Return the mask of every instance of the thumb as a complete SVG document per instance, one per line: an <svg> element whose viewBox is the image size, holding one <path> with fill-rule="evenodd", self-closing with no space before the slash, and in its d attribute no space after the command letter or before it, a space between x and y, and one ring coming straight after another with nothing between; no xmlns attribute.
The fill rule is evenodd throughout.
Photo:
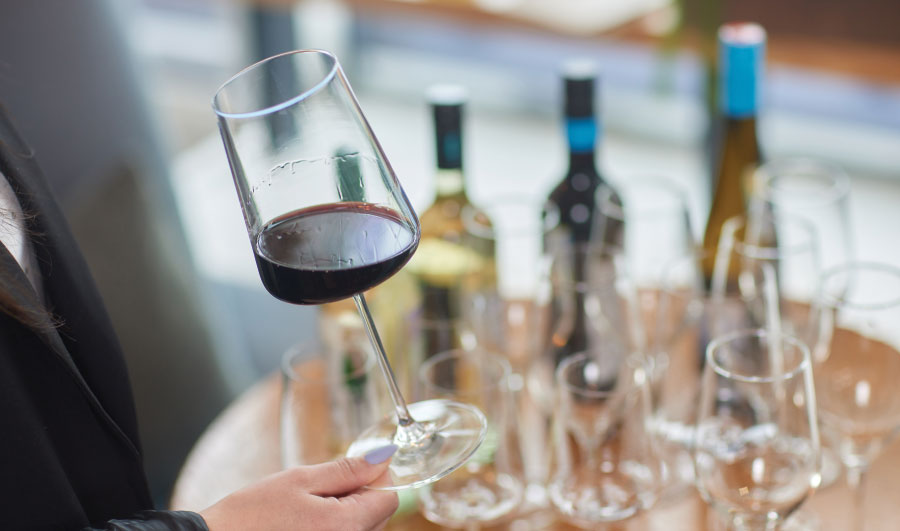
<svg viewBox="0 0 900 531"><path fill-rule="evenodd" d="M374 449L362 456L350 458L341 458L334 461L306 467L306 474L309 480L308 487L311 494L322 496L338 496L352 492L373 482L385 473L390 463L390 459L397 450L397 446L393 444Z"/></svg>

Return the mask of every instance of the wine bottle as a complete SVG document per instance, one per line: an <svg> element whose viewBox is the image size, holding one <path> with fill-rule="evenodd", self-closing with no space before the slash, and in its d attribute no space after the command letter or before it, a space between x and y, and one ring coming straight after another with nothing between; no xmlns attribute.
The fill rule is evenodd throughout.
<svg viewBox="0 0 900 531"><path fill-rule="evenodd" d="M597 209L596 196L601 187L611 187L597 169L596 162L599 128L598 118L595 110L596 68L592 62L584 60L569 61L563 66L564 120L569 153L569 167L561 180L548 196L547 204L558 212L559 225L547 233L544 240L545 252L554 258L554 276L573 288L571 296L563 297L566 307L553 309L554 343L557 361L570 354L585 349L588 345L584 311L585 264L588 245L612 244L619 248L623 240L623 227L620 219L597 219L602 213ZM614 201L618 201L617 195L613 195Z"/></svg>
<svg viewBox="0 0 900 531"><path fill-rule="evenodd" d="M723 223L733 216L748 214L755 185L753 175L762 158L757 137L757 118L767 32L759 25L754 23L731 23L722 25L718 31L719 49L719 108L721 124L720 129L722 137L718 141L714 182L715 187L703 241L704 257L703 270L708 285L711 281ZM728 273L728 284L734 285L736 278L736 268L730 267Z"/></svg>
<svg viewBox="0 0 900 531"><path fill-rule="evenodd" d="M478 210L468 197L463 169L463 110L467 97L465 89L458 85L441 84L430 87L426 94L433 116L437 169L435 177L436 195L432 204L420 215L421 237L419 247L408 268L417 278L420 286L422 318L430 321L453 320L460 317L464 289L492 284L494 280L494 247L492 241L473 237L466 229L462 214L464 210L471 209L482 222L488 219L486 214Z"/></svg>

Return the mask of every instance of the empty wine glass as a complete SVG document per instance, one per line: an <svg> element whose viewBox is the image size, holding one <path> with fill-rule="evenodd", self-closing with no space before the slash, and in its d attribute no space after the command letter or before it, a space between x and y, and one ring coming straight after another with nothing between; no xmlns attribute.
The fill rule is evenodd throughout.
<svg viewBox="0 0 900 531"><path fill-rule="evenodd" d="M648 346L649 369L653 401L652 435L658 440L661 455L666 465L666 485L661 497L674 499L692 491L694 483L694 469L692 453L698 401L701 389L701 378L705 364L707 346L713 338L748 327L752 321L746 302L737 294L713 294L704 280L704 268L707 252L697 248L693 253L674 259L665 265L661 281L661 291L656 309L656 322L652 324L651 340Z"/></svg>
<svg viewBox="0 0 900 531"><path fill-rule="evenodd" d="M816 388L824 437L830 441L845 466L847 482L854 494L851 515L853 529L864 530L864 482L867 471L885 447L900 431L900 394L896 389L900 376L900 335L897 330L900 319L900 270L893 266L874 263L856 262L837 266L823 273L814 313L815 319L821 330L814 352Z"/></svg>
<svg viewBox="0 0 900 531"><path fill-rule="evenodd" d="M769 206L767 210L776 215L787 214L803 218L814 227L819 239L821 265L823 269L854 260L854 246L849 204L850 192L850 179L841 167L836 164L813 158L797 157L786 157L771 160L758 168L756 181L760 184L760 196Z"/></svg>
<svg viewBox="0 0 900 531"><path fill-rule="evenodd" d="M553 430L554 465L548 491L554 507L567 522L586 529L595 529L604 523L628 520L652 505L655 500L662 471L653 442L646 432L650 411L650 399L645 370L639 356L618 357L622 362L612 371L596 362L597 352L575 354L565 359L557 370L557 403L554 411Z"/></svg>
<svg viewBox="0 0 900 531"><path fill-rule="evenodd" d="M317 50L301 50L276 55L249 66L221 85L212 102L263 286L277 299L296 304L318 304L354 297L393 401L395 412L360 435L347 451L350 456L361 455L374 448L395 444L399 447L390 464L392 484L378 487L388 489L411 488L433 482L458 468L475 452L487 433L485 416L473 406L445 400L433 400L407 405L400 391L362 293L387 279L405 265L419 244L420 224L382 149L363 114L337 59L330 53Z"/></svg>
<svg viewBox="0 0 900 531"><path fill-rule="evenodd" d="M539 331L539 345L542 350L528 369L527 382L529 392L539 407L548 415L553 411L555 400L555 370L564 359L575 353L595 351L609 343L617 343L618 349L605 348L601 351L606 353L630 351L642 343L644 333L636 313L635 291L627 276L624 254L621 249L611 245L574 244L556 246L551 252L545 274L541 279L537 303L541 309L543 329ZM621 360L613 358L610 363L617 366Z"/></svg>
<svg viewBox="0 0 900 531"><path fill-rule="evenodd" d="M849 203L850 193L850 178L839 165L819 159L804 157L784 157L769 161L758 168L755 175L760 186L760 197L767 207L762 211L770 213L777 219L786 217L801 218L813 228L816 236L821 270L852 261L854 257L854 245ZM823 441L822 487L832 484L841 476L842 466L836 452L827 439ZM811 299L807 298L800 307L795 299L793 306L794 310L808 306Z"/></svg>
<svg viewBox="0 0 900 531"><path fill-rule="evenodd" d="M281 370L282 388L280 410L280 433L281 463L284 468L324 462L340 456L354 439L381 416L383 398L375 387L373 379L377 371L375 358L361 323L355 322L350 326L340 347L329 347L310 344L296 344L286 351L282 359ZM310 425L319 426L314 430L309 429Z"/></svg>
<svg viewBox="0 0 900 531"><path fill-rule="evenodd" d="M695 436L694 455L696 485L705 501L735 529L779 529L787 517L796 511L811 494L819 481L819 436L816 417L816 401L809 350L804 343L794 338L762 329L729 332L709 344L703 376Z"/></svg>
<svg viewBox="0 0 900 531"><path fill-rule="evenodd" d="M595 218L594 233L605 234L607 225L624 226L624 238L622 246L625 256L627 274L640 292L658 293L660 276L664 264L691 253L697 244L691 226L686 196L679 186L668 179L653 177L632 177L617 184L615 192L607 187L599 189L596 202L600 215Z"/></svg>
<svg viewBox="0 0 900 531"><path fill-rule="evenodd" d="M498 522L512 515L519 506L523 496L523 482L518 464L514 462L518 453L513 446L516 440L512 431L514 412L509 391L510 364L500 355L477 348L471 351L457 350L442 352L428 359L419 370L421 397L425 399L436 398L448 398L476 405L484 412L488 420L488 435L485 442L467 464L437 483L424 487L419 493L421 510L428 520L444 526L472 530Z"/></svg>
<svg viewBox="0 0 900 531"><path fill-rule="evenodd" d="M744 328L776 327L783 332L800 338L810 346L815 342L815 328L810 327L810 308L813 301L820 272L819 238L814 227L803 218L785 213L775 214L757 213L749 216L738 216L728 219L723 225L710 288L712 296L719 297L733 294L741 297L750 311L750 320Z"/></svg>

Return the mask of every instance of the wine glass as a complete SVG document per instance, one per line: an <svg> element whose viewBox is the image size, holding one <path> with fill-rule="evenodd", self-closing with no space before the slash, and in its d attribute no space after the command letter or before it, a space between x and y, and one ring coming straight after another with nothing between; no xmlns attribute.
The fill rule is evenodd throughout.
<svg viewBox="0 0 900 531"><path fill-rule="evenodd" d="M900 431L900 395L896 388L900 375L900 336L897 325L900 321L900 270L893 266L875 263L852 262L832 268L823 274L814 312L815 320L821 329L818 342L813 349L816 387L824 436L836 450L845 467L847 482L854 494L852 520L855 529L864 530L864 481L867 470L886 446Z"/></svg>
<svg viewBox="0 0 900 531"><path fill-rule="evenodd" d="M819 239L814 227L803 218L785 213L777 214L758 212L752 215L731 217L723 224L719 246L716 252L714 269L710 287L711 297L740 296L749 311L749 320L743 328L767 328L799 337L809 346L815 342L815 328L810 326L810 308L815 295L820 268Z"/></svg>
<svg viewBox="0 0 900 531"><path fill-rule="evenodd" d="M839 165L819 159L804 157L784 157L769 161L758 168L755 175L760 187L760 197L766 206L763 211L771 214L777 219L786 216L802 218L814 229L819 250L819 262L822 270L854 260L854 246L849 208L850 179ZM836 452L827 439L823 443L822 467L823 487L833 483L841 476L842 466Z"/></svg>
<svg viewBox="0 0 900 531"><path fill-rule="evenodd" d="M627 265L627 272L637 288L658 288L663 265L673 259L688 255L697 244L692 231L685 192L678 185L667 179L656 177L642 176L621 180L614 191L607 186L598 190L596 202L600 215L595 218L594 233L605 234L607 225L624 226L624 238L622 244Z"/></svg>
<svg viewBox="0 0 900 531"><path fill-rule="evenodd" d="M625 521L654 504L662 471L654 445L646 430L650 413L650 394L645 369L640 356L602 356L607 359L618 358L622 362L612 370L597 362L599 351L574 354L565 359L557 369L557 398L553 419L553 470L548 487L549 497L558 513L569 523L587 529L596 529L604 523ZM604 348L618 348L613 342Z"/></svg>
<svg viewBox="0 0 900 531"><path fill-rule="evenodd" d="M704 500L736 529L779 529L786 518L797 510L811 494L819 482L819 438L811 359L807 345L795 338L763 329L732 332L714 339L708 347L702 381L695 435L694 454L696 485Z"/></svg>
<svg viewBox="0 0 900 531"><path fill-rule="evenodd" d="M283 468L323 462L339 456L350 442L379 417L384 398L373 386L377 362L360 323L354 323L347 334L347 339L338 349L307 343L296 344L287 350L282 358L281 369L280 438L281 460ZM321 426L316 430L307 429L310 424Z"/></svg>
<svg viewBox="0 0 900 531"><path fill-rule="evenodd" d="M293 304L319 304L353 297L361 315L394 404L395 413L366 430L348 447L347 456L359 456L374 448L394 444L398 446L390 467L392 484L375 487L394 490L421 486L442 478L463 464L477 449L486 435L486 418L476 407L447 400L433 400L407 405L401 393L362 293L390 277L407 263L421 238L418 219L365 117L335 56L321 50L299 50L276 55L251 65L225 82L213 97L213 106L263 286L276 298Z"/></svg>
<svg viewBox="0 0 900 531"><path fill-rule="evenodd" d="M427 519L443 526L473 530L499 522L512 515L521 504L523 493L523 483L518 464L513 430L514 413L509 386L511 371L509 362L500 355L476 347L474 350L453 350L443 352L429 358L421 367L419 373L420 394L424 398L449 398L476 405L485 413L488 420L488 435L485 442L468 463L441 481L419 490L420 509Z"/></svg>
<svg viewBox="0 0 900 531"><path fill-rule="evenodd" d="M607 226L624 227L622 246L624 256L625 272L635 296L635 312L643 324L642 335L635 338L646 346L654 344L656 313L660 307L661 285L665 265L694 253L697 245L691 226L686 195L679 185L667 179L648 176L640 176L622 180L613 192L609 187L599 189L596 202L600 215L595 218L595 234L606 234Z"/></svg>
<svg viewBox="0 0 900 531"><path fill-rule="evenodd" d="M650 365L649 370L653 401L652 434L658 442L661 455L666 464L666 483L660 497L675 500L694 490L694 469L692 453L698 401L708 345L713 338L748 327L752 322L746 302L737 294L713 294L704 279L704 265L707 261L708 252L698 248L691 253L667 262L660 281L661 288L656 309L656 322L652 324L651 340L648 346Z"/></svg>
<svg viewBox="0 0 900 531"><path fill-rule="evenodd" d="M610 357L608 363L617 367L621 360L614 356L638 348L644 335L641 322L636 313L635 293L625 271L625 258L621 249L612 245L575 243L562 245L557 243L550 252L547 269L541 280L537 301L541 315L538 345L541 350L528 368L527 383L529 393L539 408L549 417L554 407L556 382L555 371L565 358L579 352L600 350ZM602 348L613 342L618 348Z"/></svg>
<svg viewBox="0 0 900 531"><path fill-rule="evenodd" d="M769 206L766 210L776 215L787 214L803 218L812 225L819 236L821 267L825 269L853 260L854 252L849 202L850 194L850 179L842 168L836 164L813 158L797 157L787 157L770 160L756 170L756 180L760 185L760 197Z"/></svg>

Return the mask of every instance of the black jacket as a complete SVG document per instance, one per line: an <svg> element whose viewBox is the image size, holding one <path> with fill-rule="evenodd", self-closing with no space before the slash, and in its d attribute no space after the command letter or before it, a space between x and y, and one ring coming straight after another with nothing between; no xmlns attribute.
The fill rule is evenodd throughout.
<svg viewBox="0 0 900 531"><path fill-rule="evenodd" d="M9 180L26 215L43 282L44 296L40 299L11 254L0 244L0 290L12 295L21 306L47 312L45 325L28 326L4 312L0 314L0 508L0 526L4 529L80 529L92 526L113 529L207 529L200 516L193 513L154 511L144 475L134 405L122 353L103 305L66 222L50 192L32 152L16 132L4 108L0 104L0 172Z"/></svg>

